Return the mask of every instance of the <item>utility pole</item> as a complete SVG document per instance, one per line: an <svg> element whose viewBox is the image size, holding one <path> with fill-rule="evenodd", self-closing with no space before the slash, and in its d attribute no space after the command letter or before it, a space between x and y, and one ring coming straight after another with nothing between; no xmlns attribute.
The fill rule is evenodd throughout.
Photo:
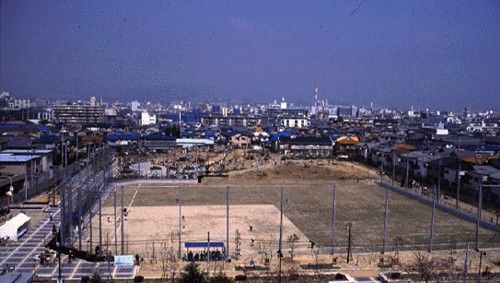
<svg viewBox="0 0 500 283"><path fill-rule="evenodd" d="M76 161L78 165L79 157L79 143L78 132L76 132Z"/></svg>
<svg viewBox="0 0 500 283"><path fill-rule="evenodd" d="M124 217L124 188L125 187L121 186L121 254L123 255L125 254L124 247L125 236Z"/></svg>
<svg viewBox="0 0 500 283"><path fill-rule="evenodd" d="M433 242L434 233L435 217L436 203L436 199L434 196L433 200L432 213L431 226L430 231L430 235L428 251L430 253L432 252ZM436 191L435 189L434 192Z"/></svg>
<svg viewBox="0 0 500 283"><path fill-rule="evenodd" d="M229 186L226 186L226 254L225 256L227 261L229 259L230 253L229 249L230 245L229 232Z"/></svg>
<svg viewBox="0 0 500 283"><path fill-rule="evenodd" d="M406 162L406 171L405 186L407 189L409 186L409 157L408 155Z"/></svg>
<svg viewBox="0 0 500 283"><path fill-rule="evenodd" d="M440 157L439 160L438 167L439 165L438 175L439 173L438 180L437 198L437 202L440 203L441 199L441 185L442 165L442 157Z"/></svg>
<svg viewBox="0 0 500 283"><path fill-rule="evenodd" d="M278 252L279 262L279 267L278 282L281 283L282 281L282 259L283 255L282 251L283 223L283 188L281 188L280 208L280 219L279 238L279 248Z"/></svg>
<svg viewBox="0 0 500 283"><path fill-rule="evenodd" d="M102 230L102 199L100 193L102 192L99 192L99 228L99 251L101 252L103 247L102 243L103 239ZM102 185L101 188L102 190Z"/></svg>
<svg viewBox="0 0 500 283"><path fill-rule="evenodd" d="M455 207L458 211L459 207L459 203L461 179L461 162L459 158L459 162L457 176L457 185L456 198L456 202Z"/></svg>
<svg viewBox="0 0 500 283"><path fill-rule="evenodd" d="M61 223L60 228L60 237L61 237L60 241L61 245L64 245L64 239L65 233L64 232L66 224L66 214L65 195L65 187L63 186L60 187L61 207L61 215L60 219Z"/></svg>
<svg viewBox="0 0 500 283"><path fill-rule="evenodd" d="M383 160L384 156L385 155L381 154L380 165L380 182L384 181L383 180L383 176L384 172L383 171L384 169L383 164Z"/></svg>
<svg viewBox="0 0 500 283"><path fill-rule="evenodd" d="M78 243L79 251L82 251L82 218L81 199L81 185L80 183L77 187L77 192L78 210Z"/></svg>
<svg viewBox="0 0 500 283"><path fill-rule="evenodd" d="M393 151L393 161L392 176L392 187L394 187L395 183L395 172L396 166L395 162L396 156Z"/></svg>
<svg viewBox="0 0 500 283"><path fill-rule="evenodd" d="M89 240L89 246L90 250L89 253L92 254L93 254L93 235L92 218L92 209L90 209L89 216L89 231L90 235Z"/></svg>
<svg viewBox="0 0 500 283"><path fill-rule="evenodd" d="M210 260L210 256L211 258L210 251L210 233L208 230L207 235L208 235L207 244L207 274L209 278L210 276L209 272Z"/></svg>
<svg viewBox="0 0 500 283"><path fill-rule="evenodd" d="M178 256L179 260L181 257L181 253L182 233L182 210L182 201L181 188L179 185L178 190L178 201L179 205L178 216L178 226L179 224L178 230L179 228L178 235Z"/></svg>
<svg viewBox="0 0 500 283"><path fill-rule="evenodd" d="M350 221L346 226L346 227L348 230L348 239L347 256L347 263L349 263L351 255L351 246L352 236L351 232L352 228L352 224Z"/></svg>
<svg viewBox="0 0 500 283"><path fill-rule="evenodd" d="M481 282L482 280L482 274L481 276L482 268L482 259L485 254L486 256L486 252L484 251L479 251L479 258L478 275L478 282Z"/></svg>
<svg viewBox="0 0 500 283"><path fill-rule="evenodd" d="M469 234L467 234L467 246L465 254L464 265L464 282L465 282L468 271L468 261L469 245Z"/></svg>
<svg viewBox="0 0 500 283"><path fill-rule="evenodd" d="M390 189L386 188L385 195L384 218L383 235L383 243L382 254L384 254L386 250L387 233L388 219L388 210L389 194L389 190Z"/></svg>
<svg viewBox="0 0 500 283"><path fill-rule="evenodd" d="M337 185L333 184L332 189L332 200L333 204L332 221L332 255L336 254L335 253L336 245L336 186Z"/></svg>
<svg viewBox="0 0 500 283"><path fill-rule="evenodd" d="M477 217L475 235L475 249L478 250L479 250L479 232L480 224L482 209L482 197L483 187L482 180L481 180L479 188L478 204Z"/></svg>
<svg viewBox="0 0 500 283"><path fill-rule="evenodd" d="M119 254L118 253L117 236L117 196L116 185L115 185L113 193L114 195L114 233L114 239L115 251L115 255Z"/></svg>

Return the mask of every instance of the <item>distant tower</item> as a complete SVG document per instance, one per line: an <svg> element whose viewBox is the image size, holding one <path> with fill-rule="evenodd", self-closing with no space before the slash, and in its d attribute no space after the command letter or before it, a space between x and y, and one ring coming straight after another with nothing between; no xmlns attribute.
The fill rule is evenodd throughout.
<svg viewBox="0 0 500 283"><path fill-rule="evenodd" d="M317 85L315 85L314 96L315 104L313 105L318 106L318 94L319 90Z"/></svg>

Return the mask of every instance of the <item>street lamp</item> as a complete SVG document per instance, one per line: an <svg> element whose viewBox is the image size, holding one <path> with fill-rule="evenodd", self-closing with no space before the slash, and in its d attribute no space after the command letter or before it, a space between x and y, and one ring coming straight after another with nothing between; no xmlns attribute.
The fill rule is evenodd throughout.
<svg viewBox="0 0 500 283"><path fill-rule="evenodd" d="M347 256L347 263L349 263L351 255L351 234L352 224L350 221L348 224L347 222L346 228L348 231L348 239Z"/></svg>

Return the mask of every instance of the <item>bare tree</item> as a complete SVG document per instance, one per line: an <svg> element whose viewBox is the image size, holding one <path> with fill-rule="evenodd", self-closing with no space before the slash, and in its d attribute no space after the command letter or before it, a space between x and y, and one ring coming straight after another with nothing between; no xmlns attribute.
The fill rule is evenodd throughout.
<svg viewBox="0 0 500 283"><path fill-rule="evenodd" d="M291 235L287 238L287 243L289 243L290 247L290 251L291 261L295 260L294 259L294 254L295 242L296 244L299 240L299 238L295 233Z"/></svg>
<svg viewBox="0 0 500 283"><path fill-rule="evenodd" d="M238 259L241 255L241 235L238 229L235 232L235 243L234 256L233 254L234 259Z"/></svg>
<svg viewBox="0 0 500 283"><path fill-rule="evenodd" d="M455 259L451 258L444 258L434 257L418 252L414 256L414 260L406 264L400 264L401 268L408 273L411 279L416 282L419 281L426 281L424 282L434 281L439 282L443 280L449 280L458 279L459 269L455 265Z"/></svg>

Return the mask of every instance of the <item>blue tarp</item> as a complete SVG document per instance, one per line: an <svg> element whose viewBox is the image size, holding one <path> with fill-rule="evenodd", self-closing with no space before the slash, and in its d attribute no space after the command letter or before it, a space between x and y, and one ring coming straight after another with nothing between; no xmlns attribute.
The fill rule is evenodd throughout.
<svg viewBox="0 0 500 283"><path fill-rule="evenodd" d="M185 242L185 248L207 248L208 246L208 242ZM210 247L213 248L223 248L224 246L224 242L210 242Z"/></svg>

